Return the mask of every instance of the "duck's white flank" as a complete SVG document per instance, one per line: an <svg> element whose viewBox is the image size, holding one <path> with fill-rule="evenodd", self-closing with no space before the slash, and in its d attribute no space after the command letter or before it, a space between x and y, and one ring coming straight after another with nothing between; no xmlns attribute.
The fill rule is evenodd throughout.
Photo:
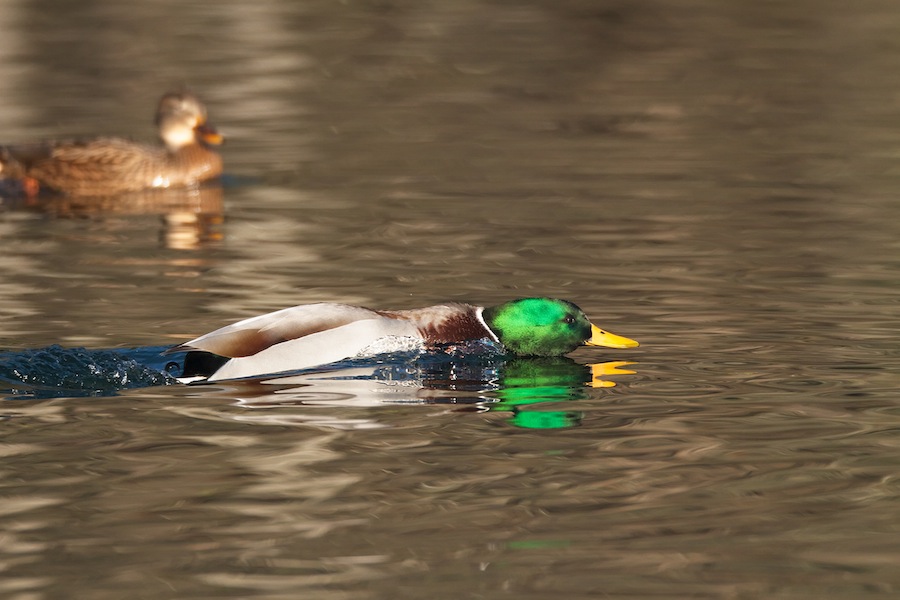
<svg viewBox="0 0 900 600"><path fill-rule="evenodd" d="M288 371L294 371L334 362L355 356L384 337L391 336L422 339L413 323L382 317L375 317L352 322L344 325L275 344L250 356L232 358L213 374L207 381L217 381L244 378Z"/></svg>

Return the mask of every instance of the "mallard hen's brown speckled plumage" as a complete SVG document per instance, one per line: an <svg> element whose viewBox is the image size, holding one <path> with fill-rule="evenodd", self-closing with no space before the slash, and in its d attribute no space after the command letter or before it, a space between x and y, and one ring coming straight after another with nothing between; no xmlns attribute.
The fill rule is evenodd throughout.
<svg viewBox="0 0 900 600"><path fill-rule="evenodd" d="M222 172L221 156L208 146L222 143L222 137L206 123L206 109L194 95L183 92L164 94L158 106L156 121L164 146L142 144L119 138L105 137L87 140L53 141L4 147L0 152L0 178L35 181L39 187L71 195L108 195L154 188L185 187L218 177Z"/></svg>

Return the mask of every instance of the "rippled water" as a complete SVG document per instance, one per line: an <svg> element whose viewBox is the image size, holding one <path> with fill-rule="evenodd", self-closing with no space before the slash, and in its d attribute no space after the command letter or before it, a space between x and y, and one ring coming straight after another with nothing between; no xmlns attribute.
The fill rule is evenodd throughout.
<svg viewBox="0 0 900 600"><path fill-rule="evenodd" d="M100 2L9 2L0 7L0 142L105 132L149 139L155 99L166 89L187 83L207 102L211 118L228 137L224 182L195 193L170 192L109 199L0 202L0 416L3 428L0 521L0 595L21 600L52 598L446 598L878 598L898 595L899 423L900 123L900 8L888 1L763 3L559 2L173 2ZM242 317L305 302L335 301L404 309L453 299L488 304L535 293L577 301L594 321L643 344L630 350L579 350L561 361L507 360L496 356L392 355L259 382L184 387L170 380L161 350Z"/></svg>

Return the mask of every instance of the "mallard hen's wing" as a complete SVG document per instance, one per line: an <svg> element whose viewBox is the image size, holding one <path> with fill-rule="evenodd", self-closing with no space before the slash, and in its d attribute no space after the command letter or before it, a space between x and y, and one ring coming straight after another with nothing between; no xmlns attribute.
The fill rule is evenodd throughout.
<svg viewBox="0 0 900 600"><path fill-rule="evenodd" d="M99 138L94 140L57 142L8 147L8 154L21 168L22 174L36 180L42 185L65 193L84 194L98 194L137 190L154 186L154 179L166 166L166 150L115 138Z"/></svg>

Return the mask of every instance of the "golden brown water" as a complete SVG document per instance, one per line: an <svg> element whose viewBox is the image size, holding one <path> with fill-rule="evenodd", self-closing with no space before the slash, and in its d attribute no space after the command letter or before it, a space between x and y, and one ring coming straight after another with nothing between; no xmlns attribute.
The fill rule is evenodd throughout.
<svg viewBox="0 0 900 600"><path fill-rule="evenodd" d="M900 272L900 8L893 3L547 2L263 2L7 3L0 10L0 142L103 132L150 139L154 103L165 89L187 83L207 102L212 119L228 137L225 185L196 194L169 193L95 202L4 202L0 207L0 341L13 354L53 344L94 349L173 345L238 318L309 301L338 301L401 309L456 299L488 304L523 295L547 294L575 300L597 323L642 342L638 350L578 351L561 364L417 364L399 360L362 371L360 365L276 385L163 386L125 390L119 396L2 400L0 594L19 600L62 598L883 598L898 594L898 484ZM616 387L591 386L590 364L621 360L634 372L602 376ZM26 397L36 388L0 383L4 397Z"/></svg>

